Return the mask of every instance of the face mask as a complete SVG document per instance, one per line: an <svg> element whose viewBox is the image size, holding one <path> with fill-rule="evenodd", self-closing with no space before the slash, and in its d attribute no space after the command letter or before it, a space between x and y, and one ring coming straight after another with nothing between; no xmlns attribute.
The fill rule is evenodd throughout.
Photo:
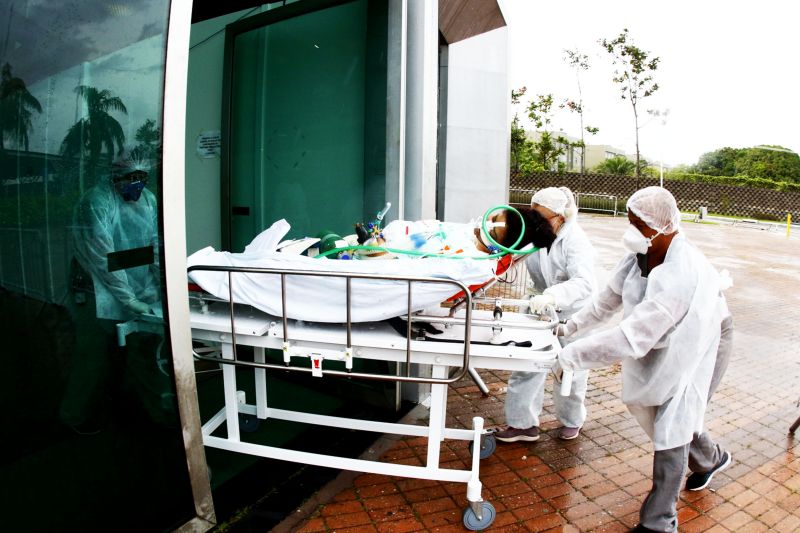
<svg viewBox="0 0 800 533"><path fill-rule="evenodd" d="M136 201L140 198L145 185L144 181L135 181L126 183L120 187L120 192L124 201Z"/></svg>
<svg viewBox="0 0 800 533"><path fill-rule="evenodd" d="M646 254L653 240L660 232L657 233L649 238L645 237L637 228L631 225L625 232L622 238L622 241L625 248L632 253L639 254Z"/></svg>

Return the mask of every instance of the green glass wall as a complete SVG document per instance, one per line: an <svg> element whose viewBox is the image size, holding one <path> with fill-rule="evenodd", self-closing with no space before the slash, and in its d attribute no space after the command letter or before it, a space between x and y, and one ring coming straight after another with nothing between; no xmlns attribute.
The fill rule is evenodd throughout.
<svg viewBox="0 0 800 533"><path fill-rule="evenodd" d="M236 34L232 43L230 88L229 169L226 185L230 195L231 250L240 252L253 237L279 219L286 218L292 226L291 236L315 235L324 230L342 234L352 233L354 223L373 217L384 205L385 178L386 82L387 3L360 0L274 22Z"/></svg>
<svg viewBox="0 0 800 533"><path fill-rule="evenodd" d="M0 530L14 531L170 531L195 516L179 422L177 417L169 340L164 330L161 259L160 137L168 0L56 2L0 1L3 22L0 37L0 329L4 347L0 376L0 403L4 417L0 437ZM134 326L129 335L120 335L119 325Z"/></svg>

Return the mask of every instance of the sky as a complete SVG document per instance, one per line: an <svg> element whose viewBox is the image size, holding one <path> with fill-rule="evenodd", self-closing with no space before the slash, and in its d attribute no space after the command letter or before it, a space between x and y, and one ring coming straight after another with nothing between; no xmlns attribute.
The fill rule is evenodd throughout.
<svg viewBox="0 0 800 533"><path fill-rule="evenodd" d="M576 49L589 56L590 70L580 73L585 124L600 128L598 135L586 137L587 144L607 144L634 154L635 144L634 114L629 101L620 99L618 85L612 82L611 56L597 44L600 38L613 39L626 27L635 45L661 60L653 76L661 88L650 97L638 100L640 154L651 161L663 160L667 165L694 164L702 154L724 147L738 148L776 144L800 153L800 3L789 0L761 0L757 2L736 0L674 0L668 3L642 0L573 0L569 3L533 0L498 0L508 25L509 53L509 83L511 88L528 87L524 103L538 94L553 93L555 100L578 97L576 74L563 59L565 49ZM554 119L555 127L578 138L580 129L578 115L561 112ZM648 116L647 109L669 111L665 120ZM511 106L511 115L526 116L523 105Z"/></svg>

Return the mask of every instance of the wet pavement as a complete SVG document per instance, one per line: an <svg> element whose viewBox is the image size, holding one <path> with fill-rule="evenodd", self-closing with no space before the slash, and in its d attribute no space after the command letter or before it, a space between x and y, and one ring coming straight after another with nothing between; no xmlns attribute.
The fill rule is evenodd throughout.
<svg viewBox="0 0 800 533"><path fill-rule="evenodd" d="M681 493L679 504L679 531L748 532L769 531L800 532L800 429L796 438L788 437L788 428L800 415L797 403L800 396L800 241L784 234L740 226L684 223L683 231L704 251L718 269L728 268L736 284L726 293L735 323L734 351L730 366L706 413L708 431L733 455L733 466L715 476L707 490ZM548 379L542 438L534 443L499 444L494 454L481 462L482 495L498 512L488 531L580 531L609 532L626 531L638 522L638 510L651 485L652 448L650 442L620 401L621 384L618 366L591 372L587 397L588 418L579 438L570 442L558 441ZM466 505L466 485L369 474L343 473L273 531L401 532L422 531L438 532L463 531L462 513ZM471 380L449 387L447 427L471 427L472 416L484 416L487 426L504 425L503 405L508 372L480 371L491 392L485 397ZM624 219L580 214L580 221L599 252L598 279L602 284L624 251L619 241L628 221ZM370 450L391 463L423 465L427 454L424 438L382 439ZM466 470L471 457L465 441L445 441L442 446L441 465ZM424 416L425 408L417 407L411 414Z"/></svg>

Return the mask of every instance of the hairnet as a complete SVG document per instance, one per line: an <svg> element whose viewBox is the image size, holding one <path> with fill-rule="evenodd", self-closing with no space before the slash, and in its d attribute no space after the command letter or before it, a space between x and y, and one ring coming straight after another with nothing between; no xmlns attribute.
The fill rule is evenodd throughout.
<svg viewBox="0 0 800 533"><path fill-rule="evenodd" d="M576 214L577 210L573 194L567 187L550 187L541 189L534 194L531 200L531 205L538 204L558 214L564 216L568 221Z"/></svg>
<svg viewBox="0 0 800 533"><path fill-rule="evenodd" d="M638 190L628 199L626 207L651 228L664 234L670 234L680 229L680 215L675 198L668 190L658 186L652 186Z"/></svg>
<svg viewBox="0 0 800 533"><path fill-rule="evenodd" d="M149 163L146 158L142 157L134 151L123 151L113 160L111 167L111 176L112 180L119 178L136 171L140 171L149 173Z"/></svg>

